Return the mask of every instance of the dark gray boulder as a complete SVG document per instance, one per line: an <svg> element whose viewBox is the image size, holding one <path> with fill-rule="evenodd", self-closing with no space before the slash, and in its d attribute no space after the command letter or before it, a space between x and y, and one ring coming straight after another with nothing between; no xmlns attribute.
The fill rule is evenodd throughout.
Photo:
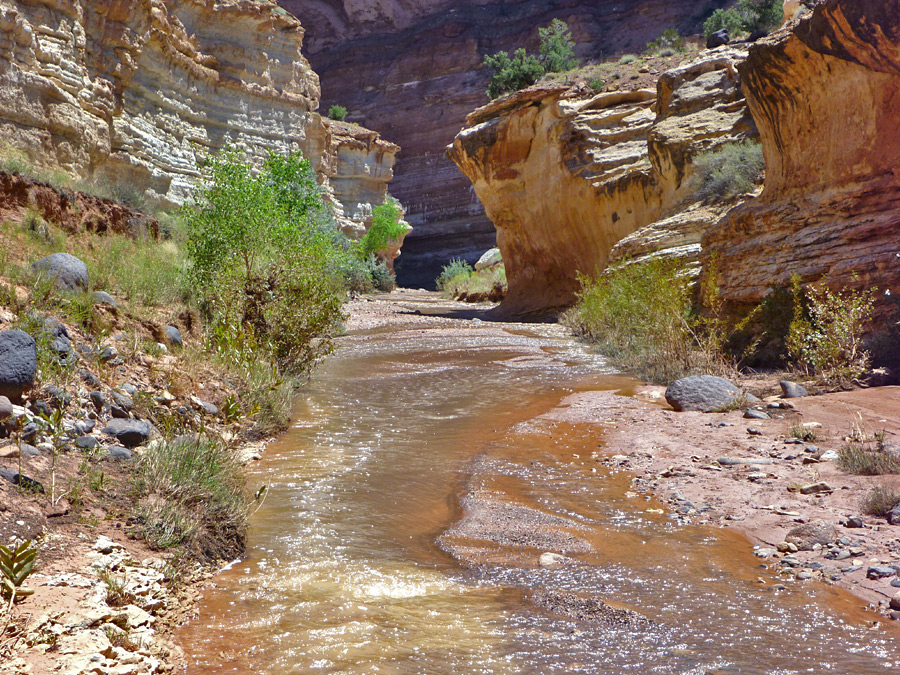
<svg viewBox="0 0 900 675"><path fill-rule="evenodd" d="M76 438L75 443L78 448L85 450L93 450L99 446L99 441L95 437L86 435Z"/></svg>
<svg viewBox="0 0 900 675"><path fill-rule="evenodd" d="M166 337L170 345L182 347L183 343L182 337L180 331L176 327L172 326L165 326L163 329Z"/></svg>
<svg viewBox="0 0 900 675"><path fill-rule="evenodd" d="M887 515L887 520L889 524L894 525L900 525L900 504L896 504Z"/></svg>
<svg viewBox="0 0 900 675"><path fill-rule="evenodd" d="M35 340L28 334L20 330L8 330L0 332L0 395L5 396L14 401L19 400L23 394L33 386L35 377L37 373L37 353Z"/></svg>
<svg viewBox="0 0 900 675"><path fill-rule="evenodd" d="M807 396L808 394L807 390L800 385L789 381L780 381L779 384L785 398L798 398Z"/></svg>
<svg viewBox="0 0 900 675"><path fill-rule="evenodd" d="M740 389L723 378L712 376L704 375L687 377L675 381L668 386L665 393L666 400L676 411L691 411L712 412L724 410L732 406L741 399L742 393Z"/></svg>
<svg viewBox="0 0 900 675"><path fill-rule="evenodd" d="M55 253L32 264L32 270L43 273L48 277L55 280L56 287L64 291L87 290L89 282L89 276L87 267L84 262L76 257L66 253Z"/></svg>
<svg viewBox="0 0 900 675"><path fill-rule="evenodd" d="M115 418L110 421L107 427L102 430L105 434L114 438L122 445L128 448L132 448L148 441L151 433L151 428L149 422L130 419Z"/></svg>
<svg viewBox="0 0 900 675"><path fill-rule="evenodd" d="M727 29L721 29L712 33L711 33L707 39L706 45L707 49L712 49L729 44L730 38Z"/></svg>
<svg viewBox="0 0 900 675"><path fill-rule="evenodd" d="M132 455L130 451L124 447L118 446L111 446L109 449L109 459L114 460L120 460L127 461L132 459Z"/></svg>

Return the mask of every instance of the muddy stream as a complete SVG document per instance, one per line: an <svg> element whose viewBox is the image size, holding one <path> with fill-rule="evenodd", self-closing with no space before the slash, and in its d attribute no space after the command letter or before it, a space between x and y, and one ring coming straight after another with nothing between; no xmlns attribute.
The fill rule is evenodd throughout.
<svg viewBox="0 0 900 675"><path fill-rule="evenodd" d="M628 392L633 382L610 372L605 363L555 325L522 325L445 319L351 331L298 398L294 424L251 469L250 486L269 485L267 500L252 519L247 556L216 576L201 602L197 619L179 629L176 638L189 657L188 673L462 673L900 673L900 645L891 632L866 629L858 600L821 584L803 585L803 592L779 593L745 538L724 529L679 524L654 501L628 494L631 476L609 470L591 455L603 451L603 426L564 424L542 417L570 393L594 388ZM651 621L633 620L576 610L600 606L599 600L614 608L632 608ZM399 305L408 316L441 312L443 305L421 296ZM567 563L547 568L538 562L546 551L566 555Z"/></svg>

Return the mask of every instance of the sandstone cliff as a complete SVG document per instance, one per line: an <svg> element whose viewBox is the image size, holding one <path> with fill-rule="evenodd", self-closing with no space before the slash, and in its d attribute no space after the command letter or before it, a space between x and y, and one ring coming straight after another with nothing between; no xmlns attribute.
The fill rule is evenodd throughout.
<svg viewBox="0 0 900 675"><path fill-rule="evenodd" d="M668 27L677 26L683 34L691 31L716 8L728 4L728 0L629 0L568 0L564 3L550 3L537 0L345 0L278 0L279 4L299 17L308 31L305 49L315 70L322 77L323 109L336 102L350 109L350 119L377 130L404 147L390 191L409 208L408 220L416 228L405 243L399 280L411 285L430 285L450 257L466 257L471 263L494 243L494 231L468 181L445 156L444 149L462 127L467 114L484 103L489 75L481 66L484 54L523 46L537 49L537 28L558 17L570 23L581 57L596 60L613 54L639 50Z"/></svg>
<svg viewBox="0 0 900 675"><path fill-rule="evenodd" d="M698 256L701 232L718 213L713 209L694 209L694 218L666 219L690 198L691 158L697 153L755 133L740 87L735 65L745 56L739 49L706 52L695 62L664 74L655 89L595 94L562 86L537 86L500 99L472 113L449 149L449 155L469 178L496 227L510 290L500 309L503 315L526 316L552 313L571 304L578 289L577 273L592 274L606 267L614 244L642 228L660 229L668 235L647 233L626 254L635 257L662 247L682 255Z"/></svg>
<svg viewBox="0 0 900 675"><path fill-rule="evenodd" d="M369 204L383 201L398 147L359 127L330 123L317 114L320 81L300 52L305 31L298 20L266 0L31 0L24 2L0 1L0 143L26 153L40 168L59 169L75 177L136 184L153 200L166 204L181 204L197 179L196 158L231 143L260 159L269 151L300 151L313 162L328 193L337 199L343 228L354 233L365 227Z"/></svg>
<svg viewBox="0 0 900 675"><path fill-rule="evenodd" d="M764 190L758 198L744 203L703 237L704 250L719 257L720 285L726 298L736 303L753 303L769 292L774 283L785 282L796 272L806 281L821 281L836 286L876 287L897 294L900 281L898 230L900 223L900 178L897 159L900 148L900 5L892 0L826 0L792 30L779 33L751 48L747 61L739 67L749 105L758 124L767 165Z"/></svg>

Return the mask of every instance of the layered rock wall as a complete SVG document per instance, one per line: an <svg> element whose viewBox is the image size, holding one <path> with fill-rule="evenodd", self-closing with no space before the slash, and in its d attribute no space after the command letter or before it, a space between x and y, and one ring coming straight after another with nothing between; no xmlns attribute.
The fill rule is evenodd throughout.
<svg viewBox="0 0 900 675"><path fill-rule="evenodd" d="M34 0L20 1L0 0L0 140L6 148L24 152L40 168L63 170L73 176L116 183L127 182L145 191L149 198L165 204L183 203L198 178L197 159L230 143L259 160L270 151L301 151L316 167L329 194L337 198L347 231L364 228L367 204L382 202L398 147L361 128L330 123L318 116L319 80L301 53L304 30L299 21L277 6L262 0Z"/></svg>
<svg viewBox="0 0 900 675"><path fill-rule="evenodd" d="M472 262L494 243L494 231L468 181L445 156L444 149L462 127L467 114L484 103L489 74L481 65L484 55L523 46L533 51L538 47L537 28L558 17L570 23L580 58L594 60L639 50L670 26L688 35L715 9L728 4L728 0L568 0L562 4L535 0L342 0L278 0L279 4L300 17L308 31L306 47L312 65L322 78L323 109L337 102L349 108L349 119L377 130L403 147L390 190L408 208L409 221L416 229L405 244L399 278L410 286L431 284L450 257L463 257Z"/></svg>
<svg viewBox="0 0 900 675"><path fill-rule="evenodd" d="M756 133L741 93L735 65L745 54L740 50L722 50L662 76L656 89L594 94L561 86L537 86L498 100L472 113L449 149L449 155L468 177L497 229L498 244L506 265L509 292L501 307L501 314L519 316L551 314L571 304L579 287L578 273L591 274L606 267L616 242L669 216L691 196L692 157L697 153ZM686 248L682 253L696 256L701 230L694 221L685 220L663 225L677 232L659 241ZM706 210L705 217L715 217L714 210Z"/></svg>
<svg viewBox="0 0 900 675"><path fill-rule="evenodd" d="M900 284L900 172L896 158L900 155L900 5L890 0L826 0L790 31L781 32L754 46L740 69L748 101L760 131L767 166L764 190L757 199L746 202L704 236L704 250L717 256L722 293L735 304L754 303L769 292L774 284L787 282L796 273L806 281L820 281L833 286L876 287L896 293Z"/></svg>

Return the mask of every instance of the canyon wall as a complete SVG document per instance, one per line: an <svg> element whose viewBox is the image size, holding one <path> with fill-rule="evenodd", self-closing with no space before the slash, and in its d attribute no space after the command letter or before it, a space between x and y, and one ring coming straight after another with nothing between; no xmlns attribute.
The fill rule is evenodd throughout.
<svg viewBox="0 0 900 675"><path fill-rule="evenodd" d="M318 115L319 79L300 52L305 32L299 21L277 6L263 0L23 0L0 0L0 146L4 153L25 153L38 168L64 171L74 177L137 186L155 203L182 204L198 178L197 159L230 143L258 160L270 151L300 151L311 160L337 210L342 227L351 234L363 231L372 204L383 201L398 147L357 126L331 122Z"/></svg>
<svg viewBox="0 0 900 675"><path fill-rule="evenodd" d="M620 254L624 258L668 248L670 253L698 258L700 234L721 211L693 206L690 219L675 215L691 201L692 157L719 145L756 134L743 97L735 65L745 57L745 51L735 48L703 53L696 61L661 75L656 88L600 93L559 85L538 85L497 100L473 112L447 152L469 179L497 230L497 239L506 267L509 291L498 312L501 316L536 317L555 313L573 303L579 287L578 273L592 274L607 267L613 246L629 235L640 232L639 241Z"/></svg>
<svg viewBox="0 0 900 675"><path fill-rule="evenodd" d="M717 256L723 296L737 304L754 303L769 292L773 284L786 282L796 273L806 281L821 281L833 286L878 287L880 293L900 291L900 92L900 4L892 0L824 0L791 31L781 32L755 45L740 68L748 101L760 131L767 167L762 195L741 205L703 236L704 254Z"/></svg>
<svg viewBox="0 0 900 675"><path fill-rule="evenodd" d="M481 65L484 55L523 46L536 51L538 44L537 28L558 17L570 23L580 57L594 60L620 53L639 51L667 27L677 27L684 33L695 32L701 21L715 9L729 4L727 0L568 0L564 2L477 0L278 0L279 4L299 17L308 31L304 49L322 80L323 110L338 102L350 110L349 119L374 129L403 146L390 190L408 209L408 219L416 229L406 241L399 271L400 282L410 285L430 285L450 257L464 257L472 262L494 243L494 230L468 181L445 156L444 149L462 127L467 114L484 103L489 74Z"/></svg>

